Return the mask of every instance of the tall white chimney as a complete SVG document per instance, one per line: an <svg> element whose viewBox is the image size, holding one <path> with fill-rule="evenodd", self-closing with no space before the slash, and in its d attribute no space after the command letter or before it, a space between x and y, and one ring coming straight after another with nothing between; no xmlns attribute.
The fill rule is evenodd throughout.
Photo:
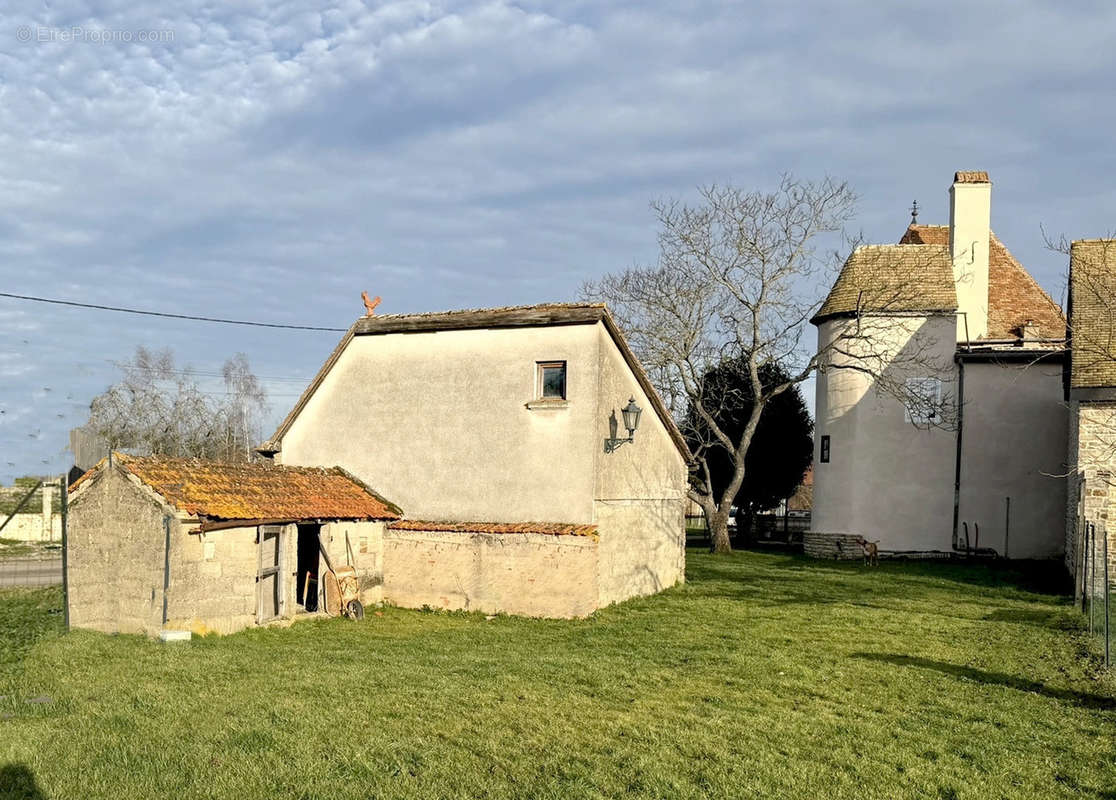
<svg viewBox="0 0 1116 800"><path fill-rule="evenodd" d="M950 245L959 309L957 332L958 341L975 340L988 334L988 317L990 210L991 183L987 171L958 171L950 190Z"/></svg>

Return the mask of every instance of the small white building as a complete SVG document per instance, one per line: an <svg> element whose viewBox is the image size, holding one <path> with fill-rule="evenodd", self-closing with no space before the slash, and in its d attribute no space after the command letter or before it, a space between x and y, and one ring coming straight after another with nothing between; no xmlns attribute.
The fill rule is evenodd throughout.
<svg viewBox="0 0 1116 800"><path fill-rule="evenodd" d="M985 172L958 172L950 190L950 225L910 224L897 244L860 247L850 257L815 319L822 362L817 384L812 527L805 539L807 552L820 557L860 557L859 537L878 542L880 550L898 553L948 553L969 545L1014 558L1047 559L1064 553L1069 420L1063 389L1063 371L1066 360L1066 322L1061 310L990 230L991 182ZM856 342L855 331L869 329L875 339L866 345L881 362L859 370L855 345L829 349L834 341Z"/></svg>

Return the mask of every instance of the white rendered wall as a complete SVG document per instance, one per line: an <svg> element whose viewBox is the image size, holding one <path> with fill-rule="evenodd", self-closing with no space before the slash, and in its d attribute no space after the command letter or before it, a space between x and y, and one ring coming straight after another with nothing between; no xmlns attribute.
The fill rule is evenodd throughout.
<svg viewBox="0 0 1116 800"><path fill-rule="evenodd" d="M1008 525L1008 555L1012 558L1051 558L1061 556L1064 546L1068 417L1063 399L1061 364L1016 364L972 363L965 364L965 394L959 520L980 525L980 546L992 547L1003 556L1005 535ZM1010 496L1010 521L1004 514Z"/></svg>
<svg viewBox="0 0 1116 800"><path fill-rule="evenodd" d="M955 452L955 432L939 428L923 429L905 420L903 403L878 387L870 374L838 367L856 363L855 359L836 355L830 366L818 375L817 383L812 530L820 533L853 534L878 542L881 550L898 551L949 550L951 546ZM876 322L873 339L898 357L887 373L889 381L902 381L909 377L938 377L943 381L942 395L948 402L956 397L956 368L951 359L955 348L955 322L951 315L905 317ZM826 350L857 320L835 319L819 325L819 351ZM830 463L820 463L820 444L823 435L830 436ZM932 362L923 366L908 362L918 352L920 362Z"/></svg>

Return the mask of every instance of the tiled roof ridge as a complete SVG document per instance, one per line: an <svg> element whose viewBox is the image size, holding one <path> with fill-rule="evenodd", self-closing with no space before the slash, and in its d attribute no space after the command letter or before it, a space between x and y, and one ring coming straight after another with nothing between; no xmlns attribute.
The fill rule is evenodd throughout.
<svg viewBox="0 0 1116 800"><path fill-rule="evenodd" d="M485 533L500 534L531 533L547 535L560 535L597 537L598 525L590 524L542 522L482 522L438 521L403 519L388 524L388 528L395 530L464 533Z"/></svg>
<svg viewBox="0 0 1116 800"><path fill-rule="evenodd" d="M190 456L170 456L162 454L146 455L138 455L114 451L113 460L126 464L156 464L172 466L219 466L224 469L231 470L243 469L252 470L270 470L296 472L302 474L341 474L351 478L350 474L336 466L325 467L281 464L268 459L261 459L249 461L226 461Z"/></svg>
<svg viewBox="0 0 1116 800"><path fill-rule="evenodd" d="M606 304L591 302L547 302L543 303L490 307L480 307L434 311L415 312L384 314L375 313L371 318L376 320L417 319L457 315L465 315L483 313L508 313L537 310L541 311L550 310L583 309L603 309ZM368 315L357 318L365 319Z"/></svg>

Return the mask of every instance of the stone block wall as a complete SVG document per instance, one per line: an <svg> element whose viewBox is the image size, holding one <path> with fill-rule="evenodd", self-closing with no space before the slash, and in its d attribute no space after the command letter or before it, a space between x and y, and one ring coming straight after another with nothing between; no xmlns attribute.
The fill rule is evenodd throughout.
<svg viewBox="0 0 1116 800"><path fill-rule="evenodd" d="M804 551L806 555L815 558L837 560L850 560L863 559L865 553L859 542L860 537L856 534L837 534L809 531L804 534L803 539Z"/></svg>
<svg viewBox="0 0 1116 800"><path fill-rule="evenodd" d="M155 633L162 628L162 609L165 543L164 518L173 514L171 509L163 507L139 486L114 470L106 470L69 511L68 552L70 622L73 627L94 629L110 633ZM172 537L177 523L172 516Z"/></svg>
<svg viewBox="0 0 1116 800"><path fill-rule="evenodd" d="M1116 491L1116 402L1071 401L1070 456L1077 459L1070 465L1067 498L1067 521L1066 566L1075 576L1078 593L1081 589L1080 580L1081 549L1083 537L1079 519L1095 523L1107 532L1109 572L1112 580L1116 580ZM1096 553L1104 552L1099 546Z"/></svg>
<svg viewBox="0 0 1116 800"><path fill-rule="evenodd" d="M356 569L360 590L360 602L366 607L383 602L384 576L383 572L384 522L358 522L342 521L324 524L322 528L322 539L336 568L351 562ZM326 567L324 561L319 568L319 574L324 574Z"/></svg>
<svg viewBox="0 0 1116 800"><path fill-rule="evenodd" d="M403 607L477 611L569 619L586 616L596 610L598 598L597 571L598 541L587 536L560 536L532 533L471 533L397 530L387 529L384 534L383 595L386 602Z"/></svg>
<svg viewBox="0 0 1116 800"><path fill-rule="evenodd" d="M258 567L257 527L224 529L200 534L186 532L197 525L181 522L173 532L171 578L168 594L168 629L189 630L199 635L213 632L225 634L234 632L256 624L257 606L256 576ZM285 565L292 564L293 553L289 544L293 537L288 530L283 555ZM288 598L287 609L293 608L293 598Z"/></svg>

